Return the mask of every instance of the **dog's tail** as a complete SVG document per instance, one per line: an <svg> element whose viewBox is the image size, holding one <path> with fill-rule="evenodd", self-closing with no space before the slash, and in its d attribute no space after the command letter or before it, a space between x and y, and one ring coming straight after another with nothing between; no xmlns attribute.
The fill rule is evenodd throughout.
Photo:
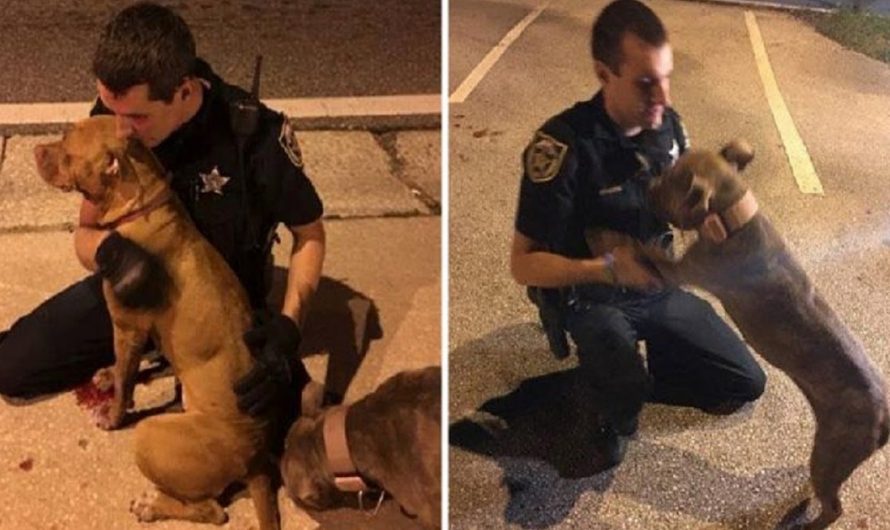
<svg viewBox="0 0 890 530"><path fill-rule="evenodd" d="M280 517L277 493L277 488L273 481L273 476L270 472L269 466L258 466L262 468L252 475L247 477L245 482L256 511L260 530L281 530Z"/></svg>

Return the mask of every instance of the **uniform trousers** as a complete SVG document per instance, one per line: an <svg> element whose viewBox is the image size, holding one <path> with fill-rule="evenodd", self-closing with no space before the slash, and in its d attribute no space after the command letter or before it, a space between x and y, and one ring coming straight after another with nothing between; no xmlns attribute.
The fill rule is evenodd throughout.
<svg viewBox="0 0 890 530"><path fill-rule="evenodd" d="M599 300L576 296L571 297L566 318L566 327L576 345L581 369L603 396L607 414L615 421L635 420L643 401L695 407L706 410L717 408L728 403L741 404L758 398L764 390L766 376L740 338L706 301L686 291L671 288L652 294L615 291L613 295ZM639 340L646 342L645 364L636 344Z"/></svg>

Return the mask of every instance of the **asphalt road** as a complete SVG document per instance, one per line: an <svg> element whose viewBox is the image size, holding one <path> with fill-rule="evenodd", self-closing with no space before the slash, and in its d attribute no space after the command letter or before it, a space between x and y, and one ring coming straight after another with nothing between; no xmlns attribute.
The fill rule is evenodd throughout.
<svg viewBox="0 0 890 530"><path fill-rule="evenodd" d="M754 407L722 419L687 409L647 405L637 441L631 444L625 463L609 473L598 473L583 427L576 424L579 403L571 390L573 359L558 363L549 355L533 309L509 275L508 258L521 167L520 154L539 124L576 101L591 97L597 87L588 53L589 24L606 1L554 0L510 47L463 103L452 105L450 125L450 383L449 412L452 423L450 461L450 517L452 529L544 528L625 529L772 528L782 514L804 495L814 422L804 399L786 376L761 361L769 376L766 394ZM759 77L742 8L701 3L655 0L648 2L665 21L675 47L672 97L697 147L717 148L731 137L747 137L758 152L746 174L757 198L830 304L861 340L883 374L890 373L890 345L885 332L889 311L885 294L890 288L890 216L886 178L890 137L890 67L839 47L787 14L770 10L754 11L777 82L825 189L825 196L802 195L796 185ZM506 32L542 2L451 0L450 87L453 91ZM888 477L890 462L886 449L859 468L842 492L846 514L833 528L890 528Z"/></svg>
<svg viewBox="0 0 890 530"><path fill-rule="evenodd" d="M296 2L281 0L210 0L202 1L161 1L179 12L194 30L199 55L205 57L225 79L249 88L256 53L264 54L262 98L293 98L417 94L434 94L440 92L441 38L441 3L437 0L383 0L372 2L360 0L311 0ZM114 12L132 1L100 0L87 2L75 0L10 0L3 3L0 21L0 72L0 103L30 102L85 101L93 99L95 92L89 66L99 33Z"/></svg>

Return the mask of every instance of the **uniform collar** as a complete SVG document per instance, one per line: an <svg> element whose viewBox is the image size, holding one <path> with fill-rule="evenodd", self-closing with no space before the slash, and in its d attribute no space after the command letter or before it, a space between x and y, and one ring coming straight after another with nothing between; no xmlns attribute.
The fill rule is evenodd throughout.
<svg viewBox="0 0 890 530"><path fill-rule="evenodd" d="M212 110L220 93L221 80L212 70L208 63L201 59L197 59L195 71L195 76L202 80L201 84L204 90L203 99L201 106L196 114L157 146L153 150L165 167L171 166L176 158L183 156L183 146L194 146L198 142L203 141L208 129L207 124L212 118Z"/></svg>
<svg viewBox="0 0 890 530"><path fill-rule="evenodd" d="M618 143L621 147L631 149L637 149L640 141L647 135L663 133L669 125L667 119L663 119L661 126L656 130L650 131L644 130L632 137L628 137L621 132L606 110L603 93L600 89L590 101L591 120L594 125L593 130L594 137L598 139Z"/></svg>

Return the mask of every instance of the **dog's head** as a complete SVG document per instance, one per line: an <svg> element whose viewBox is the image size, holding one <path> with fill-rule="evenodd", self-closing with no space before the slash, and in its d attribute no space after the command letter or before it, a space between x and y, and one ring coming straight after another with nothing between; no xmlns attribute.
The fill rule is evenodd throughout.
<svg viewBox="0 0 890 530"><path fill-rule="evenodd" d="M649 201L657 217L681 229L691 229L701 225L708 213L723 211L743 196L747 188L738 175L753 158L754 154L753 148L743 140L734 140L723 147L719 153L702 150L690 150L683 154L671 168L650 183L648 193Z"/></svg>
<svg viewBox="0 0 890 530"><path fill-rule="evenodd" d="M61 140L36 146L34 152L39 174L47 183L64 191L78 190L88 200L97 206L100 212L100 222L112 221L140 208L165 190L162 167L151 151L135 138L119 138L116 133L116 119L111 116L96 116L78 122L65 132Z"/></svg>
<svg viewBox="0 0 890 530"><path fill-rule="evenodd" d="M319 383L311 382L303 389L302 400L302 415L291 427L285 442L285 448L280 465L281 473L288 496L298 504L315 509L322 509L344 504L347 496L336 488L333 475L327 467L323 433L324 411L322 407L323 388Z"/></svg>

